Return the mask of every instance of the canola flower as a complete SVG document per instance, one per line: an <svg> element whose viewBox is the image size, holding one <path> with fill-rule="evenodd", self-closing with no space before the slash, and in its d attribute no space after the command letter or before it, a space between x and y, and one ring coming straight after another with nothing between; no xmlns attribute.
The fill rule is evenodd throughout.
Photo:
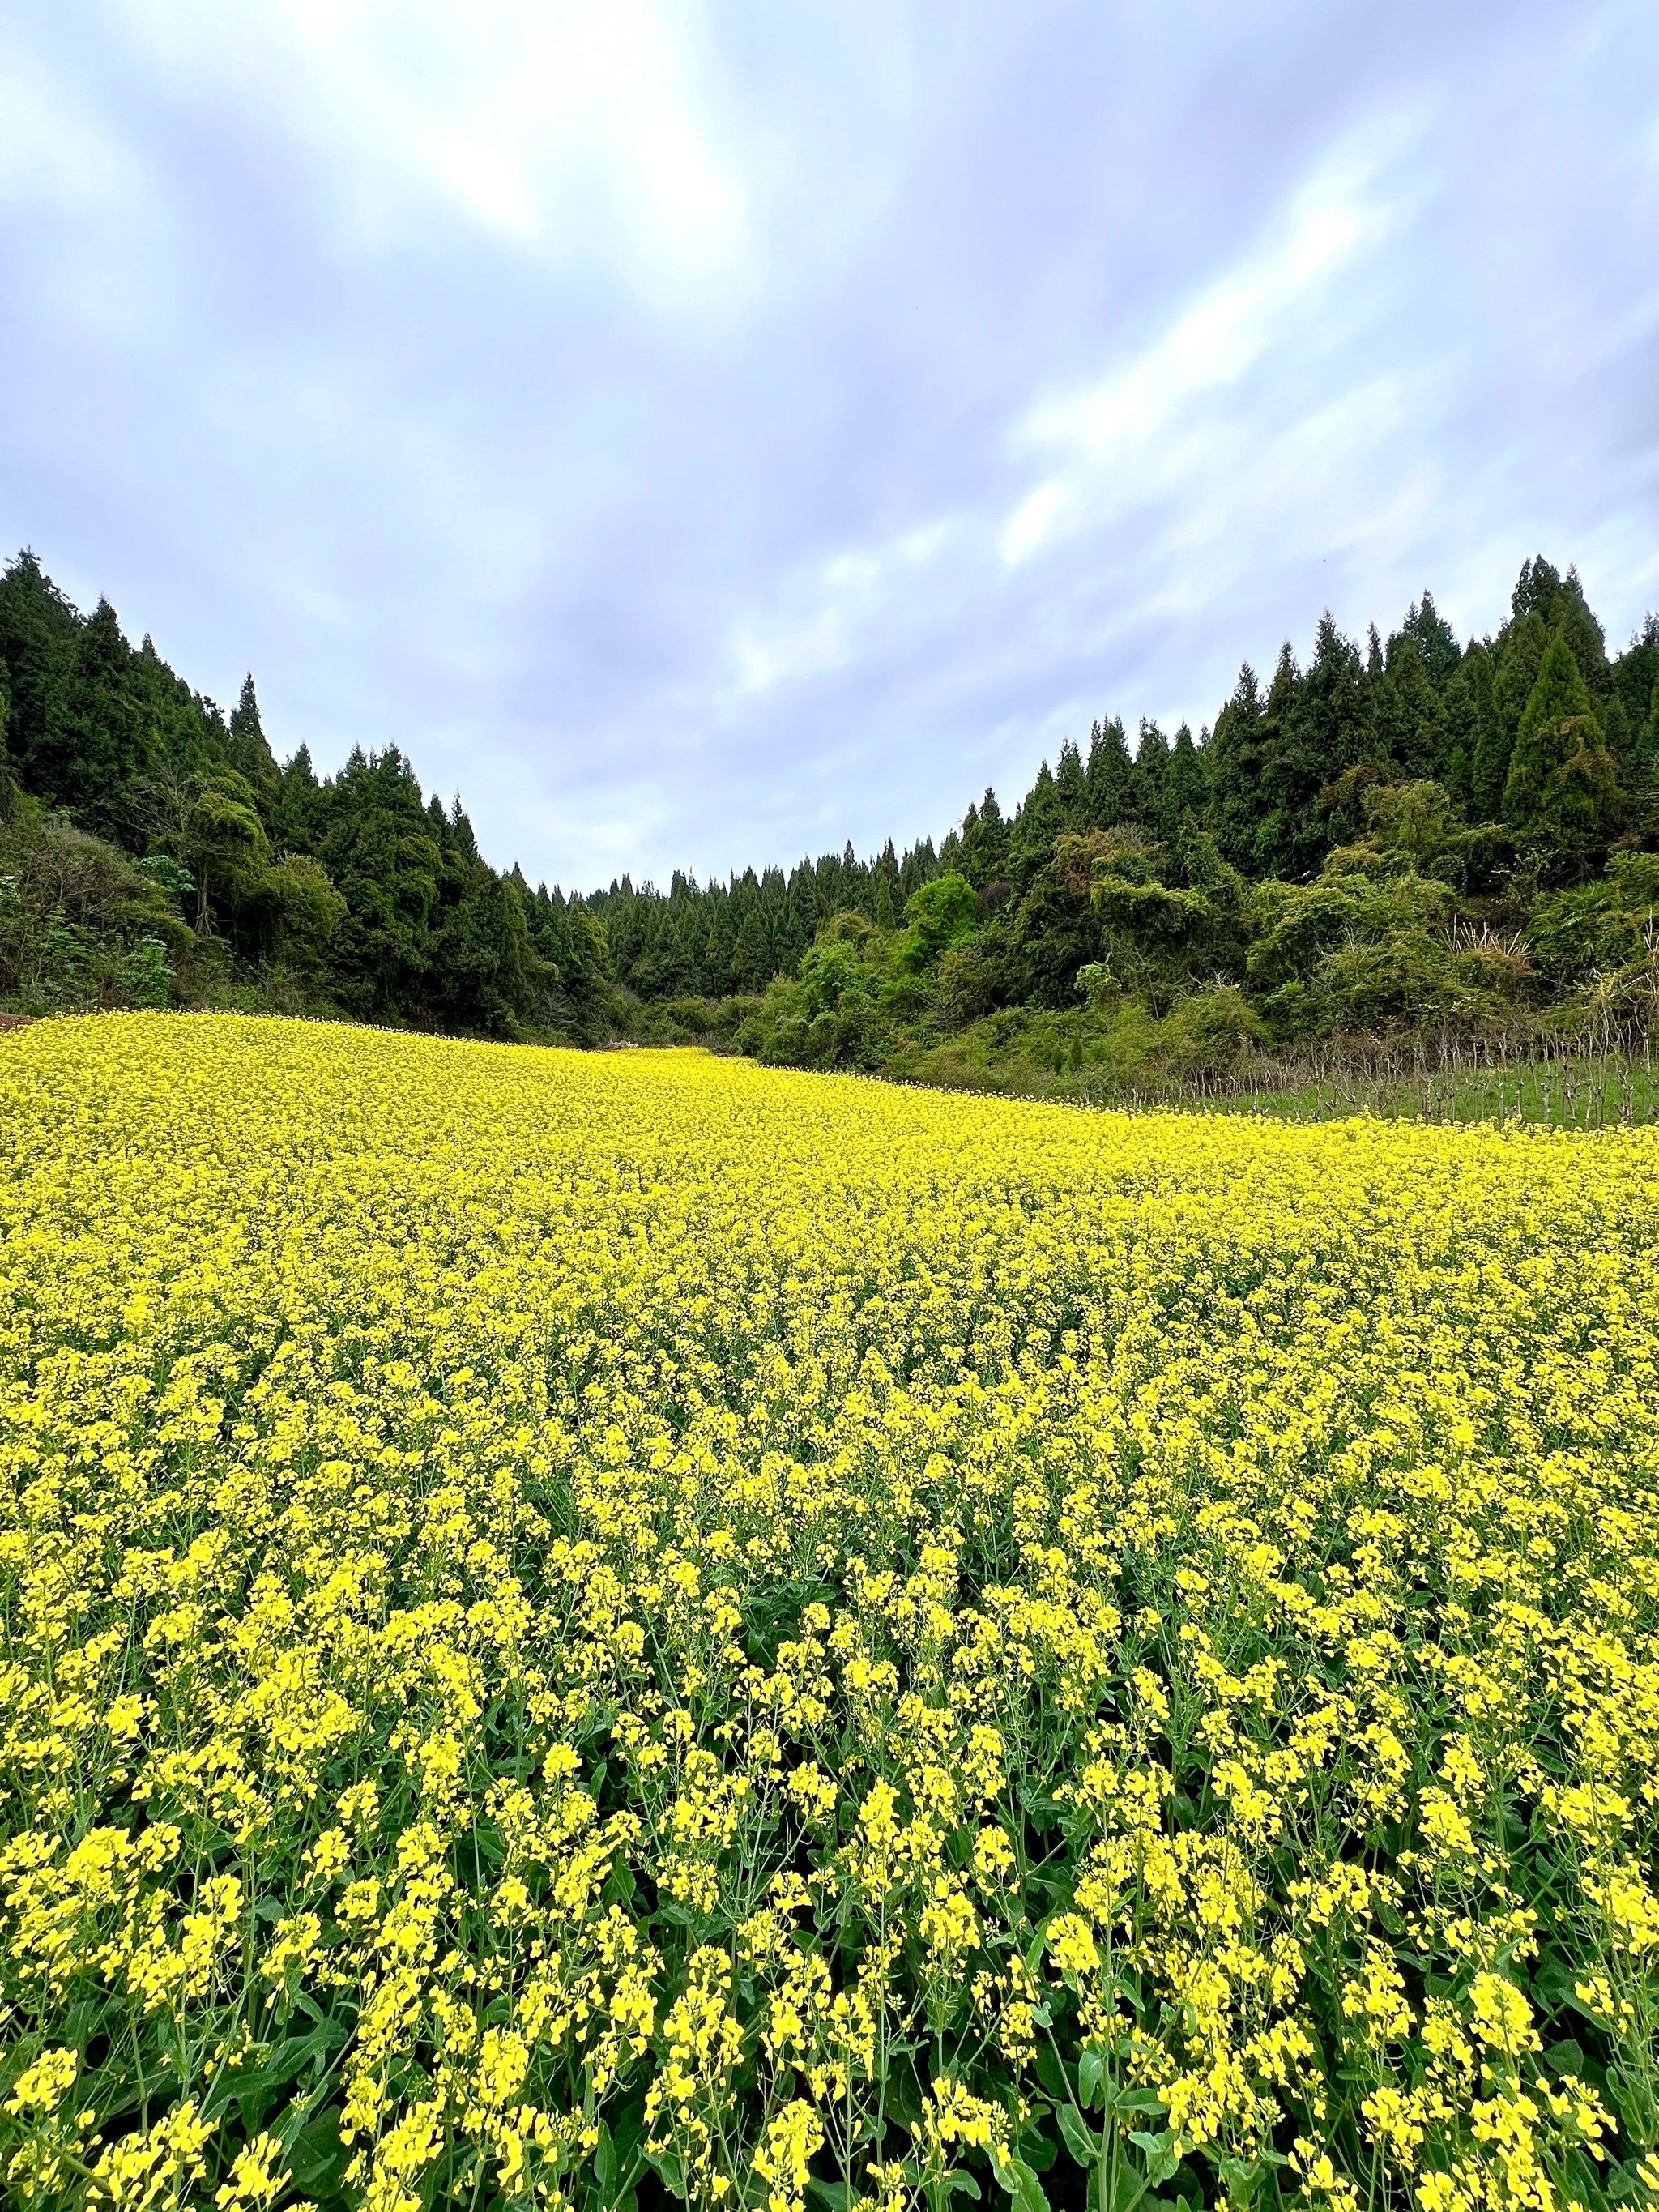
<svg viewBox="0 0 1659 2212"><path fill-rule="evenodd" d="M1596 1134L1102 1115L906 1091L672 1053L586 1056L228 1018L131 1016L40 1024L0 1046L0 2185L16 2206L692 2206L943 2212L956 2197L1040 2206L1596 2207L1659 2199L1659 1142L1648 1129Z"/></svg>

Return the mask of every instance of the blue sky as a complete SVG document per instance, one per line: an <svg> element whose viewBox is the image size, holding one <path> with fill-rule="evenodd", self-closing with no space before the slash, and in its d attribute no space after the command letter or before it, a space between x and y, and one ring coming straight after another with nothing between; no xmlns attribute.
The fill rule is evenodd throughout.
<svg viewBox="0 0 1659 2212"><path fill-rule="evenodd" d="M1017 797L1042 757L1103 712L1208 721L1244 658L1266 665L1329 605L1346 628L1394 622L1426 584L1462 633L1496 627L1523 556L1576 561L1617 645L1659 599L1659 11L1647 0L1577 7L1284 0L1233 4L640 0L0 0L0 544L29 544L78 601L102 592L191 680L228 702L251 666L277 752L403 745L429 788L462 792L491 860L572 887L687 866L700 874L943 831L988 781Z"/></svg>

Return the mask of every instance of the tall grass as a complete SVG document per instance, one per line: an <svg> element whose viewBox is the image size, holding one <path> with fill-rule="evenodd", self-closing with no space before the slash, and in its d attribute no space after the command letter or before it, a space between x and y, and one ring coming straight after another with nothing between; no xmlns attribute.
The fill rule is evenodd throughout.
<svg viewBox="0 0 1659 2212"><path fill-rule="evenodd" d="M1659 1086L1651 1044L1581 1040L1540 1050L1536 1038L1517 1049L1501 1040L1421 1036L1343 1039L1279 1054L1249 1053L1227 1069L1122 1081L1089 1069L1065 1087L1080 1103L1124 1109L1172 1107L1261 1114L1280 1119L1321 1121L1358 1115L1433 1122L1515 1121L1561 1128L1589 1129L1659 1121Z"/></svg>

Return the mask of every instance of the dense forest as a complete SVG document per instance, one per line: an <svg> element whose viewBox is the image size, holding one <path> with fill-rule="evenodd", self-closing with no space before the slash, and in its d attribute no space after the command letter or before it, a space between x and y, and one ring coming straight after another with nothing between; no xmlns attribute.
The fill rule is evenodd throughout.
<svg viewBox="0 0 1659 2212"><path fill-rule="evenodd" d="M252 677L229 714L175 675L147 638L132 648L106 600L83 617L24 551L0 580L0 999L31 1012L85 1005L201 1003L341 1013L374 1023L505 1036L551 1033L593 1042L611 1033L618 1012L601 933L584 907L488 866L461 806L428 798L400 751L353 752L336 775L319 778L304 746L279 766L264 736Z"/></svg>
<svg viewBox="0 0 1659 2212"><path fill-rule="evenodd" d="M1644 1031L1659 987L1659 619L1613 657L1574 571L1527 562L1498 634L1460 643L1426 592L1391 635L1358 645L1323 617L1305 670L1285 645L1265 686L1248 665L1209 730L1096 723L1085 748L1068 742L1010 810L988 790L937 847L826 856L706 885L687 878L572 896L488 866L461 807L428 798L400 752L353 753L336 775L319 777L304 747L279 765L264 736L252 678L228 715L174 674L148 640L131 647L106 601L82 617L25 551L0 580L0 1000L28 1012L95 1004L227 1004L337 1013L382 1024L572 1041L713 1039L776 1062L862 1067L951 1081L1041 1079L1092 1068L1186 1073L1309 1038L1430 1030L1472 1036Z"/></svg>

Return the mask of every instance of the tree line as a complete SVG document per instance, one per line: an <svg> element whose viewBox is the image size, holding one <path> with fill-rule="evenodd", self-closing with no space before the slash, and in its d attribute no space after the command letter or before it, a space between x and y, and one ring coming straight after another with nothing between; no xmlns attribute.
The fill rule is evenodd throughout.
<svg viewBox="0 0 1659 2212"><path fill-rule="evenodd" d="M1060 751L1010 809L988 789L939 844L821 856L704 884L678 871L665 890L625 877L584 896L489 867L460 805L428 798L400 751L354 752L335 775L319 777L303 746L280 766L264 737L252 678L228 715L172 672L148 639L131 647L106 601L82 617L25 551L0 577L0 990L18 1004L229 1002L339 1011L357 1018L501 1036L724 1037L766 1059L945 1074L1023 1052L1075 1065L1139 1053L1208 1061L1262 1041L1430 1022L1474 1028L1596 1006L1601 1020L1644 1021L1659 920L1659 620L1613 655L1575 571L1528 560L1497 634L1460 642L1426 592L1389 635L1356 642L1324 616L1304 668L1285 644L1265 685L1250 665L1199 735L1107 718Z"/></svg>
<svg viewBox="0 0 1659 2212"><path fill-rule="evenodd" d="M24 1006L198 1002L342 1012L366 1021L507 1036L552 1032L592 1042L611 1032L616 996L602 933L584 906L486 864L463 807L428 796L400 750L353 751L336 775L319 777L304 745L280 766L265 737L251 675L229 714L173 672L148 637L132 647L107 599L82 617L26 550L0 576L0 991Z"/></svg>

